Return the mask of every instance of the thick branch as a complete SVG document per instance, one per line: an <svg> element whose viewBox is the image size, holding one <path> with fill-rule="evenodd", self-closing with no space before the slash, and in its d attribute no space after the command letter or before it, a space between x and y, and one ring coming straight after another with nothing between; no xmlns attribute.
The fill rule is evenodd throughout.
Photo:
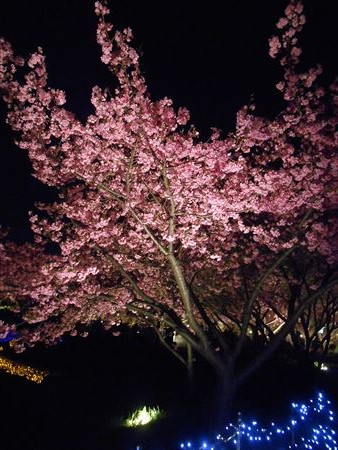
<svg viewBox="0 0 338 450"><path fill-rule="evenodd" d="M170 184L167 174L166 166L162 166L162 173L165 189L166 187L167 194L170 200L170 206L169 227L169 239L170 237L169 246L169 252L172 253L173 251L173 241L175 230L175 222L176 206L174 200L173 195Z"/></svg>
<svg viewBox="0 0 338 450"><path fill-rule="evenodd" d="M244 311L241 332L235 351L235 357L237 357L241 350L244 343L249 324L253 306L255 301L257 298L263 285L266 280L281 263L294 251L294 247L284 252L270 267L264 274L260 279L255 288L252 294L248 300Z"/></svg>
<svg viewBox="0 0 338 450"><path fill-rule="evenodd" d="M249 367L240 374L239 379L239 383L241 383L246 379L269 358L276 350L290 332L305 309L309 307L315 300L326 292L338 283L338 279L333 279L324 286L319 289L306 299L303 302L297 309L294 313L282 327L278 333L276 334L274 338L262 352L253 362Z"/></svg>
<svg viewBox="0 0 338 450"><path fill-rule="evenodd" d="M167 343L160 332L156 326L154 326L154 329L160 341L164 346L166 348L188 369L189 369L189 366L187 361L176 351Z"/></svg>

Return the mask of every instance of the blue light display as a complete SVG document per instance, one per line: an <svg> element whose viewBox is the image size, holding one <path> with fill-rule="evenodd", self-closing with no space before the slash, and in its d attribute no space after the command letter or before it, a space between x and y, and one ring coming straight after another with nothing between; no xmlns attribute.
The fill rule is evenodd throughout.
<svg viewBox="0 0 338 450"><path fill-rule="evenodd" d="M212 443L205 442L195 443L189 441L181 443L179 448L185 450L219 450L223 449L246 450L261 450L265 449L284 450L294 449L301 450L338 450L336 438L336 432L333 428L335 424L335 419L330 401L326 399L322 393L319 393L315 399L310 399L308 404L300 403L292 403L292 409L291 418L283 425L279 425L273 422L265 427L260 426L257 421L253 421L245 422L239 413L237 423L229 423L225 428L223 433L216 436Z"/></svg>
<svg viewBox="0 0 338 450"><path fill-rule="evenodd" d="M18 334L10 331L5 337L0 339L0 343L6 343L11 341L17 338L18 336Z"/></svg>

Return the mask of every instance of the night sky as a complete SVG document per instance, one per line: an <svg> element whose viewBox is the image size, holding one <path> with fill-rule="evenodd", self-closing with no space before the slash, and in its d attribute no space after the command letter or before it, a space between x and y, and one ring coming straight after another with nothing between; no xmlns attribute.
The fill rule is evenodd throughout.
<svg viewBox="0 0 338 450"><path fill-rule="evenodd" d="M282 0L262 0L255 2L237 0L198 2L177 0L162 2L109 0L113 21L118 30L129 25L134 31L134 45L142 54L141 62L152 98L157 99L167 96L173 99L176 107L185 106L190 110L193 122L200 131L203 138L207 138L211 127L218 127L226 132L233 129L237 110L249 101L250 95L254 95L257 105L257 113L271 117L282 107L281 98L273 87L280 76L279 64L268 57L268 37L276 31L274 26L288 2ZM100 61L100 49L95 40L96 24L92 0L12 0L2 3L0 19L0 34L12 43L17 53L26 56L40 45L45 51L51 86L65 90L68 101L66 107L77 114L83 120L93 111L90 102L91 88L96 84L105 87L112 86L113 80L106 67ZM1 104L0 122L1 150L0 179L1 198L0 211L0 225L12 228L12 237L19 242L29 238L27 216L35 201L47 201L53 199L53 192L33 179L25 154L13 145L13 137L4 123L4 108ZM305 2L307 23L302 35L304 69L309 64L322 63L325 69L324 84L333 80L338 71L338 30L334 8L335 1ZM221 4L226 4L226 10L222 10Z"/></svg>

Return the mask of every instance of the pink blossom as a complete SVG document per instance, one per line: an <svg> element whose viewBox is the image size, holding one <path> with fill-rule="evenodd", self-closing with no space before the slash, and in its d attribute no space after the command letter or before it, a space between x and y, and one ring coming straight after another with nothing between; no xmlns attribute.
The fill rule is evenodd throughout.
<svg viewBox="0 0 338 450"><path fill-rule="evenodd" d="M105 1L98 1L96 2L95 3L95 14L98 16L102 16L109 15L110 13L109 9Z"/></svg>
<svg viewBox="0 0 338 450"><path fill-rule="evenodd" d="M277 36L273 36L269 41L269 54L272 58L276 58L281 48L281 43L278 37Z"/></svg>

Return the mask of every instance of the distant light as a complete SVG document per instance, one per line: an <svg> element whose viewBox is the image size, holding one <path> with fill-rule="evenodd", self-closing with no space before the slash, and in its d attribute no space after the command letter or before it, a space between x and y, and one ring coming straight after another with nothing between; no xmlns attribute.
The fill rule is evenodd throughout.
<svg viewBox="0 0 338 450"><path fill-rule="evenodd" d="M6 357L0 356L0 370L2 370L9 374L26 378L29 381L40 384L49 373L46 371L40 370L24 364L13 361Z"/></svg>
<svg viewBox="0 0 338 450"><path fill-rule="evenodd" d="M314 367L315 367L323 371L328 371L329 369L329 367L323 363L319 362L320 361L315 361L314 363Z"/></svg>

